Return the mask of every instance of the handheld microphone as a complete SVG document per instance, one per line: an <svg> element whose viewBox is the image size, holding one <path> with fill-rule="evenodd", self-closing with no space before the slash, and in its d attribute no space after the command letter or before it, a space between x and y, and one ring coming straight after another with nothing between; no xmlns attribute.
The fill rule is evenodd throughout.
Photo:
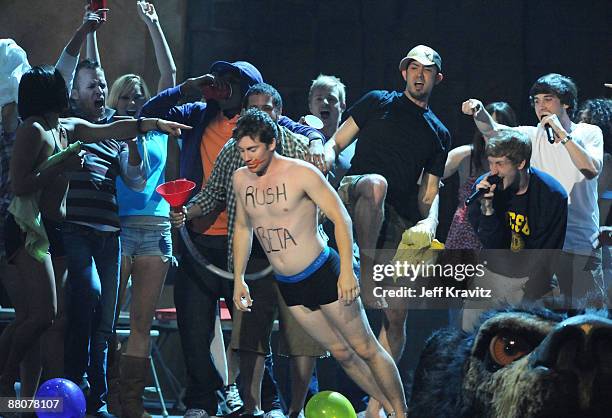
<svg viewBox="0 0 612 418"><path fill-rule="evenodd" d="M465 201L465 205L468 206L479 199L481 196L489 192L489 189L476 189ZM499 183L500 183L501 179L498 175L490 175L487 180L491 185L495 185Z"/></svg>
<svg viewBox="0 0 612 418"><path fill-rule="evenodd" d="M554 132L552 128L549 124L545 124L544 127L547 137L547 139L550 144L554 144L555 142L554 136Z"/></svg>

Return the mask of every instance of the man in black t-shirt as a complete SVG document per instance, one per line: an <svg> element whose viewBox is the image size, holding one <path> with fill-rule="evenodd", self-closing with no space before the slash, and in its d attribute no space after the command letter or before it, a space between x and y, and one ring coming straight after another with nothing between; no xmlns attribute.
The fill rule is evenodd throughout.
<svg viewBox="0 0 612 418"><path fill-rule="evenodd" d="M372 272L376 248L396 249L406 228L410 228L411 235L422 242L422 246L429 246L437 225L437 207L439 179L443 173L450 142L450 133L428 107L429 97L435 85L443 80L440 55L428 46L420 45L412 49L400 62L399 69L406 84L404 92L373 91L365 95L348 111L349 117L325 145L326 164L330 168L337 154L351 144L358 134L359 138L351 166L338 191L353 219L360 249L362 297L370 307L374 302ZM401 356L405 341L406 305L385 310L386 320L378 339L391 354L397 362Z"/></svg>

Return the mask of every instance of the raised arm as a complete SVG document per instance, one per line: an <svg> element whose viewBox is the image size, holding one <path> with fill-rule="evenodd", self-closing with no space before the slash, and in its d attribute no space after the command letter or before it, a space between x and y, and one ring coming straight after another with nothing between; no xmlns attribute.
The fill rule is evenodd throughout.
<svg viewBox="0 0 612 418"><path fill-rule="evenodd" d="M485 108L480 100L476 99L470 99L462 103L462 112L467 115L473 116L476 125L479 130L484 136L489 137L494 136L495 132L500 130L510 128L495 121Z"/></svg>
<svg viewBox="0 0 612 418"><path fill-rule="evenodd" d="M90 31L87 35L86 46L86 58L95 62L99 63L101 67L101 60L97 43L97 37L95 29L94 31ZM88 13L90 14L97 15L99 18L100 26L104 21L100 15L105 12L102 11L98 12L92 12L89 7L89 3L86 6L86 17Z"/></svg>
<svg viewBox="0 0 612 418"><path fill-rule="evenodd" d="M353 256L352 249L353 245L352 226L352 221L346 209L342 203L338 195L320 172L310 167L302 167L299 175L306 193L309 197L323 212L334 224L334 235L336 239L340 258L340 276L338 280L338 297L346 303L350 303L359 296L359 287L353 271Z"/></svg>
<svg viewBox="0 0 612 418"><path fill-rule="evenodd" d="M325 143L324 148L326 171L330 171L338 154L354 141L360 129L353 118L354 117L349 117L338 129L332 137Z"/></svg>
<svg viewBox="0 0 612 418"><path fill-rule="evenodd" d="M77 64L81 48L85 39L89 33L94 33L100 27L103 22L98 14L89 11L87 5L82 24L79 26L66 46L63 50L55 66L61 74L66 83L69 94L70 93Z"/></svg>
<svg viewBox="0 0 612 418"><path fill-rule="evenodd" d="M242 311L250 311L249 307L252 305L248 287L245 281L244 276L251 250L253 229L250 223L243 203L238 192L241 190L240 183L240 173L235 171L233 181L234 189L236 196L236 216L234 226L233 246L234 278L234 288L233 299L235 307Z"/></svg>
<svg viewBox="0 0 612 418"><path fill-rule="evenodd" d="M153 43L158 67L160 74L160 78L158 84L158 93L170 87L174 87L176 83L176 68L171 51L165 37L158 18L154 5L145 1L140 1L136 3L139 16L147 26L150 35Z"/></svg>

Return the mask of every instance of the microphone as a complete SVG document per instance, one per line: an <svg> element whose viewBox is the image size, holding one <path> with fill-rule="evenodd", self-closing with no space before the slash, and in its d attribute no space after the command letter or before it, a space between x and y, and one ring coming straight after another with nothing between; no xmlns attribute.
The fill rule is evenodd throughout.
<svg viewBox="0 0 612 418"><path fill-rule="evenodd" d="M465 205L468 206L479 199L484 194L488 193L489 189L476 189L465 201ZM487 180L492 185L494 185L500 183L501 179L498 175L490 175Z"/></svg>
<svg viewBox="0 0 612 418"><path fill-rule="evenodd" d="M544 127L547 137L548 141L550 144L554 144L555 142L554 136L554 132L551 126L548 123L544 125Z"/></svg>

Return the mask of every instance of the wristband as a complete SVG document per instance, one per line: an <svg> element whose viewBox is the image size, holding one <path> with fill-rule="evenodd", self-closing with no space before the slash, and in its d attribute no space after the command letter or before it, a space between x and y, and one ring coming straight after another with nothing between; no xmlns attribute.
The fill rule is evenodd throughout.
<svg viewBox="0 0 612 418"><path fill-rule="evenodd" d="M323 143L325 142L323 138L316 136L318 137L309 138L309 145L314 141L319 140Z"/></svg>
<svg viewBox="0 0 612 418"><path fill-rule="evenodd" d="M561 144L564 145L568 142L573 140L573 138L568 133L565 138L560 141Z"/></svg>

